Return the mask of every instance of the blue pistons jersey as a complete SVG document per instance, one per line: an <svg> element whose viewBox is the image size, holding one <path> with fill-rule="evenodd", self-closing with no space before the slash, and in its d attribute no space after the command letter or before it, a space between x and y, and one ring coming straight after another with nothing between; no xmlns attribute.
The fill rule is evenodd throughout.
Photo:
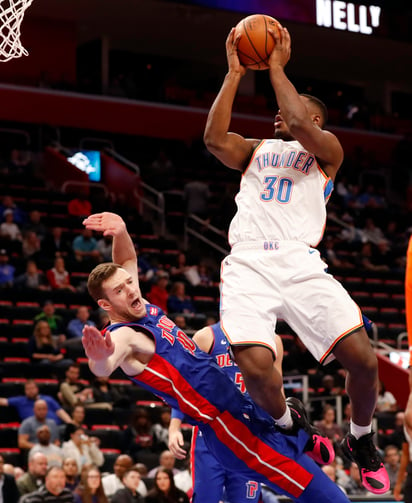
<svg viewBox="0 0 412 503"><path fill-rule="evenodd" d="M106 329L111 332L123 326L128 326L151 337L155 344L155 353L143 371L135 376L127 376L135 383L159 396L171 407L180 409L190 423L199 426L208 449L234 476L241 476L264 483L277 492L302 502L324 501L349 502L344 494L303 452L308 439L307 433L300 429L297 434L289 435L279 432L268 414L240 392L230 379L220 368L213 357L205 353L156 306L147 303L145 317L133 322L112 324ZM321 499L327 493L328 499Z"/></svg>

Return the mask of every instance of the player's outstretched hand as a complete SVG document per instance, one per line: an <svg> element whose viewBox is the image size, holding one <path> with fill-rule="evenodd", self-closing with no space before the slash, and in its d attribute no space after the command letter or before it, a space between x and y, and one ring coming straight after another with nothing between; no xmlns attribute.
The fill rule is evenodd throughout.
<svg viewBox="0 0 412 503"><path fill-rule="evenodd" d="M186 457L187 453L182 447L184 444L184 440L181 431L176 431L169 433L169 448L170 450L177 459L183 459Z"/></svg>
<svg viewBox="0 0 412 503"><path fill-rule="evenodd" d="M91 360L96 361L108 358L114 352L115 346L111 339L110 332L106 332L105 337L102 336L102 335L96 327L86 325L83 329L82 343L85 350L86 356Z"/></svg>
<svg viewBox="0 0 412 503"><path fill-rule="evenodd" d="M278 66L285 67L290 58L291 54L291 38L288 29L279 24L278 29L269 28L268 31L275 41L275 45L269 59L269 64L270 68Z"/></svg>
<svg viewBox="0 0 412 503"><path fill-rule="evenodd" d="M126 227L125 223L122 218L118 215L114 213L108 212L103 212L90 215L90 216L83 220L83 225L87 228L95 231L102 232L104 236L110 235L113 236L117 235L125 231Z"/></svg>

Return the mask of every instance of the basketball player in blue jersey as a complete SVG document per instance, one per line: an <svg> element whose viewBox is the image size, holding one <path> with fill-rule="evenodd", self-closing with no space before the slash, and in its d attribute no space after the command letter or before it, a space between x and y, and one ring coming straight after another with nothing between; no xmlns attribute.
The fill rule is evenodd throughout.
<svg viewBox="0 0 412 503"><path fill-rule="evenodd" d="M299 95L283 70L291 55L291 41L287 29L279 25L279 31L270 31L276 42L269 60L269 74L279 107L274 124L274 139L252 139L229 131L233 104L240 82L246 71L239 61L237 53L239 38L232 29L226 41L228 70L222 86L210 110L204 134L204 141L209 151L228 167L242 172L240 189L236 197L237 211L229 227L230 254L222 261L220 319L251 398L271 415L280 427L291 428L292 422L291 413L281 392L282 378L273 366L274 344L274 329L279 318L283 318L302 340L315 357L324 365L335 357L347 371L346 389L351 401L353 413L350 432L342 443L343 452L358 465L363 485L371 492L381 494L389 490L389 479L381 458L372 440L371 423L377 400L378 378L377 359L364 328L359 308L339 282L326 272L316 247L322 237L326 221L326 203L333 188L333 182L343 159L343 151L337 136L323 129L327 116L326 108L320 100L308 95Z"/></svg>
<svg viewBox="0 0 412 503"><path fill-rule="evenodd" d="M136 252L124 222L119 216L111 213L94 214L84 220L84 225L88 228L113 237L112 255L115 263L98 264L89 275L88 288L91 295L110 318L110 324L103 335L94 327L84 327L82 340L90 368L95 375L108 376L118 367L134 382L157 395L173 408L178 408L191 424L199 427L208 449L222 464L232 471L234 477L239 475L265 484L277 493L284 494L296 501L304 503L323 502L347 503L348 499L343 493L304 452L310 437L303 427L287 435L273 423L273 418L241 392L210 355L202 351L157 306L147 303L143 298L139 287Z"/></svg>
<svg viewBox="0 0 412 503"><path fill-rule="evenodd" d="M232 472L220 463L213 454L209 452L199 428L195 427L193 430L191 446L191 457L193 488L193 501L199 503L218 503L224 499L231 503L255 503L259 501L261 491L261 487L259 483L246 477L234 476ZM195 333L192 338L200 348L215 358L219 366L226 372L242 393L247 392L239 369L229 356L229 344L226 337L221 329L220 322L203 328ZM173 408L171 421L169 427L169 448L176 458L184 459L188 453L184 450L184 440L181 430L181 424L184 419L184 414ZM280 338L277 336L277 355L275 364L280 372L283 353L283 348Z"/></svg>

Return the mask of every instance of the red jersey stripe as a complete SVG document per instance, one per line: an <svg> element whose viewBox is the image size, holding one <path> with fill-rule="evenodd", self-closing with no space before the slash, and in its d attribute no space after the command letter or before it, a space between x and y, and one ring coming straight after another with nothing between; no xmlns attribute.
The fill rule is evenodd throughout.
<svg viewBox="0 0 412 503"><path fill-rule="evenodd" d="M132 378L147 384L153 388L176 398L178 401L180 411L197 421L204 422L208 422L214 419L220 412L217 408L195 390L179 372L176 368L163 358L156 354L154 354L150 362L150 367L148 367L140 374Z"/></svg>
<svg viewBox="0 0 412 503"><path fill-rule="evenodd" d="M245 462L249 468L263 475L270 481L286 491L294 497L299 497L312 479L313 475L293 460L281 454L262 441L256 436L252 434L248 428L240 421L234 418L229 412L225 411L214 421L210 424L219 439L223 444L227 445L230 449L237 457Z"/></svg>

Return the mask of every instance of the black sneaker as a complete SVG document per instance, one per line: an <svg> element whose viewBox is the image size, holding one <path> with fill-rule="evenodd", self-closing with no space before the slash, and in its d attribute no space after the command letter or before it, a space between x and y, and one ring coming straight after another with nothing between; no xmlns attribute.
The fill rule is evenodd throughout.
<svg viewBox="0 0 412 503"><path fill-rule="evenodd" d="M390 487L390 481L386 469L384 468L383 461L374 444L372 439L374 431L357 439L353 435L349 433L345 436L341 443L341 447L344 454L351 460L355 462L358 466L362 483L365 488L369 491L376 494L382 494L388 491Z"/></svg>
<svg viewBox="0 0 412 503"><path fill-rule="evenodd" d="M306 431L310 437L304 449L305 453L318 464L323 465L330 464L335 459L335 452L332 443L327 437L323 437L317 428L310 424L306 411L302 402L294 397L287 397L286 403L290 410L295 427Z"/></svg>

